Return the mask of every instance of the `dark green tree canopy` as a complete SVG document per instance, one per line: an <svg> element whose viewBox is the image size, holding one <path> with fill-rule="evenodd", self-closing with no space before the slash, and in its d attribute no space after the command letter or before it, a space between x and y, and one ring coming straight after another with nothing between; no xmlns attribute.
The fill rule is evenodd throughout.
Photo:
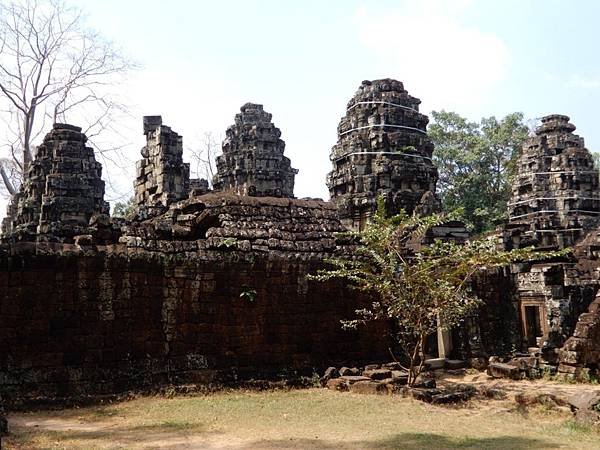
<svg viewBox="0 0 600 450"><path fill-rule="evenodd" d="M515 163L523 143L529 132L522 113L512 113L499 120L495 117L484 118L478 123L469 121L455 112L442 111L432 111L433 122L427 130L435 145L434 161L439 171L438 193L441 197L445 210L463 209L464 213L461 219L468 223L476 233L488 231L506 219L506 206L510 193L510 184L514 171Z"/></svg>

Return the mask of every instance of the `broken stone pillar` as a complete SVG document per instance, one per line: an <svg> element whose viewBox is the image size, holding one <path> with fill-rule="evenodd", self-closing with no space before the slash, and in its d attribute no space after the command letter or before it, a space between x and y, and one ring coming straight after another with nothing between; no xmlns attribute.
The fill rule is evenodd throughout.
<svg viewBox="0 0 600 450"><path fill-rule="evenodd" d="M235 117L235 123L227 129L226 136L222 146L223 154L216 158L217 172L213 181L213 189L218 190L231 190L240 195L282 197L293 198L295 175L299 172L292 168L290 159L284 156L285 142L280 138L281 132L272 122L272 115L264 111L262 105L250 103L246 103Z"/></svg>
<svg viewBox="0 0 600 450"><path fill-rule="evenodd" d="M409 95L401 82L390 79L363 81L355 95L348 103L345 115L338 126L338 141L329 155L334 167L326 179L332 200L338 207L341 221L348 228L361 230L376 210L377 196L384 198L387 214L396 214L403 208L409 215L415 211L428 214L439 211L440 203L435 194L438 173L432 162L433 145L426 132L428 117L418 111L420 100Z"/></svg>
<svg viewBox="0 0 600 450"><path fill-rule="evenodd" d="M136 207L152 211L161 211L169 205L174 202L188 197L189 189L189 164L183 162L183 157L182 137L167 126L163 125L161 116L144 116L143 121L144 133L148 143L142 148L141 152L143 159L136 163L137 175L134 185Z"/></svg>
<svg viewBox="0 0 600 450"><path fill-rule="evenodd" d="M508 204L510 228L519 228L523 231L518 238L520 242L515 242L516 246L533 244L539 247L563 248L572 245L584 235L586 230L594 228L598 222L600 211L599 177L590 153L585 147L583 138L574 134L575 126L569 122L569 117L555 114L544 117L534 135L526 141L517 163L517 173L513 182L512 196Z"/></svg>
<svg viewBox="0 0 600 450"><path fill-rule="evenodd" d="M109 206L104 200L104 183L101 179L102 165L96 161L93 149L86 146L87 138L81 131L80 127L64 124L54 124L52 131L46 135L42 144L37 147L35 158L29 166L18 194L13 198L8 217L3 221L3 236L21 240L33 240L70 241L74 236L89 233L89 222L93 215L108 214Z"/></svg>

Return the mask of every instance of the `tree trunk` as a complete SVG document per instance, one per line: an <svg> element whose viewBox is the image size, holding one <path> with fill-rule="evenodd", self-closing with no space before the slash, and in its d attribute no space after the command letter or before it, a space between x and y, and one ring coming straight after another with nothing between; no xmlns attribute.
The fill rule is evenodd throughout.
<svg viewBox="0 0 600 450"><path fill-rule="evenodd" d="M6 188L10 194L11 196L16 194L16 190L10 180L5 170L4 165L0 163L0 175Z"/></svg>

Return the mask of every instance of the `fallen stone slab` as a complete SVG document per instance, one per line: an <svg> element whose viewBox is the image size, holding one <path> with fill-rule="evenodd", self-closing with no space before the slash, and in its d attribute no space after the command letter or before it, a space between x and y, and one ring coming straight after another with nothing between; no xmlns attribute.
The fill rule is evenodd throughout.
<svg viewBox="0 0 600 450"><path fill-rule="evenodd" d="M380 381L385 384L402 385L406 385L408 380L408 377L392 377L384 379Z"/></svg>
<svg viewBox="0 0 600 450"><path fill-rule="evenodd" d="M371 365L367 365L364 367L364 371L376 370L380 368L381 366L378 364L369 364Z"/></svg>
<svg viewBox="0 0 600 450"><path fill-rule="evenodd" d="M452 370L462 369L466 367L466 361L462 360L452 360L448 359L445 364L447 369Z"/></svg>
<svg viewBox="0 0 600 450"><path fill-rule="evenodd" d="M437 394L431 396L431 404L447 404L468 401L473 395L473 391L463 390L465 391L444 392Z"/></svg>
<svg viewBox="0 0 600 450"><path fill-rule="evenodd" d="M391 373L393 378L402 377L408 378L408 372L407 372L403 370L392 370Z"/></svg>
<svg viewBox="0 0 600 450"><path fill-rule="evenodd" d="M576 422L587 424L596 424L600 423L600 399L600 391L587 391L585 392L580 392L571 396L567 400L573 413Z"/></svg>
<svg viewBox="0 0 600 450"><path fill-rule="evenodd" d="M417 400L434 404L447 404L467 401L469 399L474 395L476 391L473 387L467 388L460 386L455 389L421 388L412 388L406 387L401 390L401 393L405 396L409 396Z"/></svg>
<svg viewBox="0 0 600 450"><path fill-rule="evenodd" d="M392 372L391 370L383 369L371 369L369 370L364 370L363 372L363 376L371 378L373 380L381 380L392 377Z"/></svg>
<svg viewBox="0 0 600 450"><path fill-rule="evenodd" d="M414 388L418 388L431 389L436 388L436 382L434 379L430 379L420 378L415 382L413 386Z"/></svg>
<svg viewBox="0 0 600 450"><path fill-rule="evenodd" d="M391 363L386 363L381 365L382 370L383 369L386 369L394 371L402 371L402 365L398 362L389 362Z"/></svg>
<svg viewBox="0 0 600 450"><path fill-rule="evenodd" d="M540 367L539 364L538 358L534 357L518 357L510 360L507 364L517 367L521 370L528 370Z"/></svg>
<svg viewBox="0 0 600 450"><path fill-rule="evenodd" d="M360 371L357 367L351 368L347 367L343 366L345 367L340 368L339 372L340 376L356 376L360 375Z"/></svg>
<svg viewBox="0 0 600 450"><path fill-rule="evenodd" d="M347 383L346 384L350 385L360 381L371 381L371 379L367 377L358 375L358 376L349 375L345 375L340 377L340 379Z"/></svg>
<svg viewBox="0 0 600 450"><path fill-rule="evenodd" d="M521 372L519 368L513 365L497 362L493 362L488 365L488 374L495 378L508 378L518 380L522 378Z"/></svg>
<svg viewBox="0 0 600 450"><path fill-rule="evenodd" d="M325 370L324 375L320 378L320 382L322 386L325 386L330 379L334 379L339 377L340 375L339 371L334 367L330 367Z"/></svg>
<svg viewBox="0 0 600 450"><path fill-rule="evenodd" d="M444 358L431 358L433 359L428 359L424 361L425 367L426 367L430 370L434 370L441 369L445 367L446 359Z"/></svg>
<svg viewBox="0 0 600 450"><path fill-rule="evenodd" d="M325 386L329 389L333 390L342 391L347 391L348 389L348 383L344 380L341 378L334 378L336 379L332 379L328 380Z"/></svg>
<svg viewBox="0 0 600 450"><path fill-rule="evenodd" d="M417 400L422 401L427 403L431 403L433 395L436 395L442 392L436 389L418 388L413 388L405 387L402 391L403 396L409 396Z"/></svg>
<svg viewBox="0 0 600 450"><path fill-rule="evenodd" d="M542 405L548 408L554 408L558 406L565 406L569 403L565 399L553 394L549 393L522 392L515 395L515 402L520 405L524 406L537 405L535 404Z"/></svg>
<svg viewBox="0 0 600 450"><path fill-rule="evenodd" d="M358 381L350 385L349 391L354 393L363 394L388 394L388 389L385 384L380 382L374 381Z"/></svg>

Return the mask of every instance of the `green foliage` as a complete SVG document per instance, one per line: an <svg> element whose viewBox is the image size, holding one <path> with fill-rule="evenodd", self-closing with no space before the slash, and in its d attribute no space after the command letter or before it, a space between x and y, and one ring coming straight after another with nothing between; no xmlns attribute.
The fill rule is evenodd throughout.
<svg viewBox="0 0 600 450"><path fill-rule="evenodd" d="M127 201L123 202L116 202L113 211L113 217L117 217L129 219L134 215L135 211L135 202L134 197L130 197Z"/></svg>
<svg viewBox="0 0 600 450"><path fill-rule="evenodd" d="M503 251L498 249L492 240L476 239L463 244L437 241L427 246L420 245L426 233L432 227L446 223L453 215L409 216L403 212L398 215L386 218L380 200L378 211L364 231L353 233L362 245L358 247L356 254L348 257L329 259L330 268L322 270L310 278L322 281L337 278L347 280L353 287L374 294L374 300L369 307L356 311L356 318L342 322L344 326L353 328L367 321L381 319L392 319L398 328L397 337L409 360L409 383L413 383L422 369L423 360L422 355L426 338L437 331L438 323L445 328L455 327L480 304L480 299L470 290L468 282L475 273L486 268L504 266L515 261L523 261L564 255L568 251L539 253L532 248Z"/></svg>
<svg viewBox="0 0 600 450"><path fill-rule="evenodd" d="M480 123L470 122L456 113L443 111L432 111L434 121L427 130L435 145L434 161L439 171L438 193L440 194L445 210L453 210L463 207L464 213L462 219L470 225L475 232L488 231L506 219L506 206L510 193L510 183L514 173L516 161L523 143L528 135L528 128L521 113L512 113L500 120L493 117L483 118Z"/></svg>

